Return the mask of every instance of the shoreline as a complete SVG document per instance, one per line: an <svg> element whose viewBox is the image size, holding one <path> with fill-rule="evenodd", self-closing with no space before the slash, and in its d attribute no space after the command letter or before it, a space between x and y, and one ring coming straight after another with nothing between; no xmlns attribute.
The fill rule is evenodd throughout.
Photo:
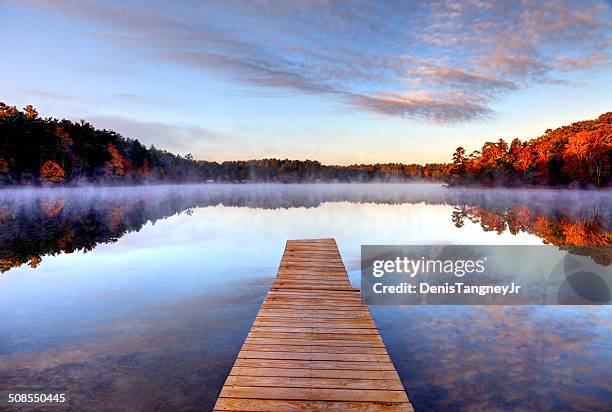
<svg viewBox="0 0 612 412"><path fill-rule="evenodd" d="M114 185L93 183L83 184L39 185L14 185L0 186L0 192L33 190L38 191L48 191L80 189L108 189L157 187L172 186L237 186L271 186L275 185L284 186L315 186L350 185L358 186L375 185L385 185L408 186L414 185L429 186L435 186L450 190L496 190L515 191L520 190L539 191L544 190L570 192L586 192L603 193L612 191L612 186L599 188L573 188L558 186L533 185L525 186L500 186L478 185L451 185L445 182L425 181L415 180L413 181L378 181L360 182L356 181L338 182L259 182L255 181L239 182L153 182L130 184L118 184Z"/></svg>

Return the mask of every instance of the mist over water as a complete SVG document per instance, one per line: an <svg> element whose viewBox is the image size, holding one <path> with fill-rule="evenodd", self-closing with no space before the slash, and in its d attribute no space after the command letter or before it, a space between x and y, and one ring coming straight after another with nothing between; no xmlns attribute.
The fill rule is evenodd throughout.
<svg viewBox="0 0 612 412"><path fill-rule="evenodd" d="M199 410L211 408L274 276L287 239L336 237L353 285L358 287L360 244L539 244L546 242L571 251L573 246L611 245L612 193L607 191L449 189L438 185L414 184L224 185L214 184L104 188L20 189L0 190L0 331L0 391L66 391L69 410L102 410L110 405L123 410ZM416 410L462 409L567 410L605 410L612 398L610 367L612 360L610 307L371 307L372 313Z"/></svg>
<svg viewBox="0 0 612 412"><path fill-rule="evenodd" d="M75 202L89 203L103 201L163 200L169 196L192 200L200 206L219 204L230 206L242 206L275 208L286 207L317 206L321 203L333 201L347 201L363 203L380 203L384 204L424 202L434 204L482 203L506 207L521 204L546 206L552 210L562 210L573 211L598 209L612 200L612 190L592 191L581 190L531 189L504 189L450 188L439 184L417 183L335 183L313 184L263 184L197 184L103 187L105 186L84 186L73 188L17 188L0 190L0 200L7 202L28 203L38 200L52 198L70 199ZM608 216L612 213L608 210L602 210Z"/></svg>

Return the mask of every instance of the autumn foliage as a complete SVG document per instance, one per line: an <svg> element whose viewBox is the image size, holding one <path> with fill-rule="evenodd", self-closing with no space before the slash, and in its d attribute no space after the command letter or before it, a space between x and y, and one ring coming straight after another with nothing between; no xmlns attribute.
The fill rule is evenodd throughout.
<svg viewBox="0 0 612 412"><path fill-rule="evenodd" d="M515 139L509 144L503 139L485 143L481 150L466 156L464 147L457 148L454 154L449 179L452 184L517 185L543 185L581 187L607 187L610 183L610 170L612 151L612 112L608 112L593 120L579 122L553 130L548 130L540 137L526 141Z"/></svg>
<svg viewBox="0 0 612 412"><path fill-rule="evenodd" d="M476 224L484 231L496 233L527 233L541 238L544 242L580 254L585 254L606 265L612 263L610 248L612 244L612 211L600 204L598 194L571 194L575 196L551 196L551 191L533 190L499 194L494 191L464 190L441 190L434 193L406 190L397 197L383 191L338 190L333 187L327 190L311 189L307 193L292 187L288 193L306 193L304 196L282 195L274 196L275 188L266 194L253 195L250 188L228 190L220 187L204 191L194 191L178 188L151 192L147 189L135 189L133 193L122 191L87 191L91 197L79 191L66 191L50 194L43 192L36 197L0 196L0 262L0 273L25 264L38 264L44 256L90 250L102 243L115 242L125 234L140 230L149 223L198 208L213 207L222 204L228 207L245 207L270 210L295 207L304 208L318 207L324 203L341 201L360 202L383 205L412 204L444 205L444 209L453 204L452 215L448 216L457 227ZM585 247L607 247L607 253Z"/></svg>
<svg viewBox="0 0 612 412"><path fill-rule="evenodd" d="M105 165L105 172L107 175L122 176L125 174L125 161L120 153L115 146L111 143L107 144L107 149L110 155L110 159Z"/></svg>
<svg viewBox="0 0 612 412"><path fill-rule="evenodd" d="M43 165L40 170L40 176L41 178L50 182L58 183L64 180L65 173L63 169L59 165L52 161L48 159Z"/></svg>
<svg viewBox="0 0 612 412"><path fill-rule="evenodd" d="M355 181L359 182L380 181L404 181L416 179L439 180L444 178L447 164L433 163L424 165L395 163L377 164L359 164L348 166L328 166L312 160L268 159L241 161L212 162L195 160L191 154L180 156L152 147L147 148L137 140L126 138L113 131L96 129L87 122L74 122L49 118L43 119L32 106L27 106L23 112L14 107L0 103L0 158L0 184L36 184L47 181L72 183L77 182L112 184L138 183L143 181L188 182L214 181L219 182L284 182Z"/></svg>
<svg viewBox="0 0 612 412"><path fill-rule="evenodd" d="M41 118L35 108L29 105L21 111L15 107L0 103L0 185L34 185L47 182L84 183L136 183L143 180L159 180L163 175L167 180L180 181L201 179L199 173L201 166L195 161L151 147L147 148L137 140L126 138L113 131L96 129L86 121L74 122L65 119Z"/></svg>
<svg viewBox="0 0 612 412"><path fill-rule="evenodd" d="M612 151L612 112L601 115L598 119L580 122L547 131L540 137L526 141L498 139L484 144L480 150L468 155L463 147L457 148L450 163L410 164L397 163L357 164L346 166L324 165L314 160L269 159L217 162L195 160L191 154L182 156L152 147L147 148L137 140L124 137L114 131L96 129L85 121L76 122L40 117L34 106L26 106L22 112L15 107L0 103L0 185L37 184L47 182L121 184L133 184L145 181L166 182L281 182L285 183L308 182L399 182L416 180L446 181L453 185L480 185L503 186L538 185L569 187L607 187L610 183L610 159Z"/></svg>
<svg viewBox="0 0 612 412"><path fill-rule="evenodd" d="M592 256L597 262L607 265L612 264L611 253L596 253L597 251L585 249L591 247L604 247L609 248L612 244L612 234L609 229L608 223L603 217L596 215L587 218L583 218L561 214L541 214L523 205L518 205L512 208L485 208L481 206L472 206L456 207L453 213L452 220L456 227L463 227L465 218L474 223L478 223L484 231L492 231L501 234L507 231L513 234L524 233L532 234L542 239L544 243L558 246L563 249L573 250L576 254L586 254Z"/></svg>

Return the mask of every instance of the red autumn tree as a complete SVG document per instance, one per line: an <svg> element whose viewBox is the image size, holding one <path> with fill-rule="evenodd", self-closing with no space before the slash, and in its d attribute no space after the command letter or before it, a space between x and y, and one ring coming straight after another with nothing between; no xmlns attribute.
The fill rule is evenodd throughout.
<svg viewBox="0 0 612 412"><path fill-rule="evenodd" d="M533 146L530 142L526 142L518 146L517 145L513 154L513 167L518 170L524 173L531 167L534 166L537 154Z"/></svg>
<svg viewBox="0 0 612 412"><path fill-rule="evenodd" d="M105 167L106 174L110 175L121 176L125 175L124 161L123 157L117 148L111 143L108 143L107 149L111 157L110 161L106 162Z"/></svg>
<svg viewBox="0 0 612 412"><path fill-rule="evenodd" d="M40 176L41 178L51 182L58 183L63 181L65 176L64 170L56 163L48 159L43 165L40 170Z"/></svg>
<svg viewBox="0 0 612 412"><path fill-rule="evenodd" d="M612 150L612 127L595 130L583 130L569 137L564 156L567 170L578 170L580 179L592 179L599 188L604 171L609 167L609 157Z"/></svg>
<svg viewBox="0 0 612 412"><path fill-rule="evenodd" d="M9 106L4 103L0 102L0 118L6 117L13 116L19 113L16 107L14 106Z"/></svg>
<svg viewBox="0 0 612 412"><path fill-rule="evenodd" d="M24 112L26 116L32 119L35 119L38 115L38 113L36 109L31 105L26 105L28 106L24 107Z"/></svg>

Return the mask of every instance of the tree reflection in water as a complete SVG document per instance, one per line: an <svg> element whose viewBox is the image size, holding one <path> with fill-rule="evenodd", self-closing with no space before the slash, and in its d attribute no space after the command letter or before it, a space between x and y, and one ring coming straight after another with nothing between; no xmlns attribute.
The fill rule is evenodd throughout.
<svg viewBox="0 0 612 412"><path fill-rule="evenodd" d="M524 190L454 189L425 184L334 184L274 185L270 184L224 185L214 184L108 188L85 188L42 190L7 190L0 192L0 272L26 264L35 268L45 256L91 250L98 244L114 242L129 232L139 231L144 225L180 213L188 213L195 208L221 205L226 206L273 209L300 207L316 207L325 202L345 201L359 203L393 204L420 203L452 206L452 222L460 230L467 220L479 224L483 231L519 233L529 233L542 239L544 243L555 245L574 253L585 254L584 246L612 246L611 213L612 195L609 191L595 192L534 189ZM610 255L591 255L599 263L610 264Z"/></svg>

